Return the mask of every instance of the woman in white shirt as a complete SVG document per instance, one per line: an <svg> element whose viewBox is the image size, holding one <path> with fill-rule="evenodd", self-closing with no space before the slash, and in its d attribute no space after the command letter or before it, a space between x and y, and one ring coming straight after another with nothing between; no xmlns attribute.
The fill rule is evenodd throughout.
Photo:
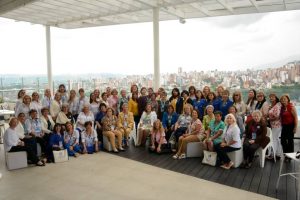
<svg viewBox="0 0 300 200"><path fill-rule="evenodd" d="M27 153L28 158L31 162L36 164L38 166L46 166L44 165L46 164L39 160L32 148L29 147L25 145L25 143L20 140L16 130L15 130L18 124L18 119L14 117L14 118L11 119L9 123L10 127L5 131L4 136L5 151L10 152L15 152L26 151Z"/></svg>
<svg viewBox="0 0 300 200"><path fill-rule="evenodd" d="M50 113L54 121L56 120L58 114L61 110L61 95L60 93L56 93L54 99L51 103L50 108Z"/></svg>
<svg viewBox="0 0 300 200"><path fill-rule="evenodd" d="M64 84L60 84L59 87L58 92L60 93L61 97L61 103L67 103L68 98L68 94L66 90L66 88Z"/></svg>
<svg viewBox="0 0 300 200"><path fill-rule="evenodd" d="M90 96L90 102L89 100L90 104L90 108L91 112L95 115L93 116L96 117L96 115L99 111L99 105L100 105L98 101L97 102L97 98L95 94L93 93L91 93Z"/></svg>
<svg viewBox="0 0 300 200"><path fill-rule="evenodd" d="M89 104L85 104L83 107L82 112L81 111L77 119L77 127L80 131L84 130L84 126L85 122L90 121L93 125L94 123L94 115L89 109Z"/></svg>
<svg viewBox="0 0 300 200"><path fill-rule="evenodd" d="M72 122L72 123L74 122L72 114L69 111L69 105L66 103L65 102L62 106L62 110L59 113L57 117L56 122L57 123L61 124L63 126L63 130L65 127L64 125L68 122Z"/></svg>
<svg viewBox="0 0 300 200"><path fill-rule="evenodd" d="M44 97L42 101L42 106L43 108L46 107L49 109L50 109L50 105L52 100L51 93L50 89L45 89L44 93Z"/></svg>
<svg viewBox="0 0 300 200"><path fill-rule="evenodd" d="M86 121L84 125L85 129L81 134L82 143L83 147L83 153L86 153L91 154L95 152L98 152L99 150L98 140L96 131L93 129L93 125L91 121Z"/></svg>
<svg viewBox="0 0 300 200"><path fill-rule="evenodd" d="M157 115L153 110L152 112L152 108L151 104L147 104L145 110L142 115L140 119L140 121L138 127L138 141L137 146L144 145L145 145L147 136L149 135L152 129L153 125L153 124L157 119Z"/></svg>
<svg viewBox="0 0 300 200"><path fill-rule="evenodd" d="M42 116L41 115L42 104L41 103L39 99L39 94L37 92L33 92L32 95L32 100L30 105L30 109L34 109L37 110L38 114L38 117Z"/></svg>
<svg viewBox="0 0 300 200"><path fill-rule="evenodd" d="M76 95L76 91L74 90L70 90L70 94L69 97L68 102L67 102L69 106L69 110L72 114L76 122L78 115L78 101Z"/></svg>
<svg viewBox="0 0 300 200"><path fill-rule="evenodd" d="M67 122L66 125L66 130L64 133L64 140L65 148L67 149L68 153L69 156L73 156L76 157L80 154L77 153L81 152L81 149L79 143L79 131L75 129L74 128L72 123L71 122Z"/></svg>
<svg viewBox="0 0 300 200"><path fill-rule="evenodd" d="M230 169L234 164L229 158L226 152L230 152L239 150L241 147L240 130L236 122L236 120L233 114L229 114L225 116L225 121L224 119L226 125L222 136L222 142L215 145L215 149L217 153L218 158L222 168L226 169Z"/></svg>
<svg viewBox="0 0 300 200"><path fill-rule="evenodd" d="M20 89L22 90L19 90L17 97L16 105L15 106L15 110L17 110L18 106L23 103L23 99L26 94L26 91L24 89Z"/></svg>
<svg viewBox="0 0 300 200"><path fill-rule="evenodd" d="M26 117L27 120L29 117L30 105L31 101L31 97L29 95L25 95L23 98L23 102L20 104L18 106L15 113L16 118L20 113L24 113Z"/></svg>
<svg viewBox="0 0 300 200"><path fill-rule="evenodd" d="M40 120L41 118L42 126L42 131L46 134L50 134L53 130L55 124L51 116L50 114L49 116L49 110L46 106L45 108L42 108L41 112L42 114Z"/></svg>

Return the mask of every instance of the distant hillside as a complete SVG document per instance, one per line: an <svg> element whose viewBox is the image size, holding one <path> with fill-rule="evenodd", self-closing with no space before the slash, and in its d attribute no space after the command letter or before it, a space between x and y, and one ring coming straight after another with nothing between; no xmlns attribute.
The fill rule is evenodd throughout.
<svg viewBox="0 0 300 200"><path fill-rule="evenodd" d="M284 59L276 61L277 62L268 63L254 67L253 69L260 69L275 68L280 67L290 62L292 62L296 61L300 62L300 54L295 55L291 56L290 56Z"/></svg>

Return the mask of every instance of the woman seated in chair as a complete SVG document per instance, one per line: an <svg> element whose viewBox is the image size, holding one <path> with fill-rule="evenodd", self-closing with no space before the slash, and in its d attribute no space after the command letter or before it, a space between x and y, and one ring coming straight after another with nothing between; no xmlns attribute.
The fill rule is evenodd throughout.
<svg viewBox="0 0 300 200"><path fill-rule="evenodd" d="M214 151L214 146L218 145L217 144L222 142L222 138L221 136L225 127L225 123L222 120L222 112L218 111L217 111L214 113L215 117L216 118L210 121L208 130L206 132L206 138L204 141L204 150L213 151Z"/></svg>
<svg viewBox="0 0 300 200"><path fill-rule="evenodd" d="M245 168L250 168L252 165L253 160L255 152L259 147L264 148L270 142L270 138L268 137L267 136L267 125L262 115L261 111L257 110L256 110L252 112L252 120L248 122L246 126L244 143L243 144L243 148L244 160L240 167Z"/></svg>
<svg viewBox="0 0 300 200"><path fill-rule="evenodd" d="M198 110L194 109L192 112L192 119L191 124L188 129L186 133L179 137L178 147L178 151L177 152L173 157L175 159L181 159L186 158L186 152L187 144L191 142L201 142L205 139L206 135L205 135L203 127L201 122L199 118L199 114Z"/></svg>
<svg viewBox="0 0 300 200"><path fill-rule="evenodd" d="M4 143L5 151L10 152L15 152L26 151L27 153L27 157L30 161L38 166L45 166L44 162L38 159L34 150L29 146L25 145L25 143L20 140L18 134L16 130L16 128L18 124L18 119L14 117L10 119L9 125L10 127L5 131L4 136Z"/></svg>
<svg viewBox="0 0 300 200"><path fill-rule="evenodd" d="M122 112L119 113L117 127L118 125L118 129L122 134L122 138L124 138L126 142L126 146L130 145L129 144L129 135L132 130L133 130L134 126L134 120L133 113L129 112L128 109L128 105L127 103L123 103L122 108Z"/></svg>
<svg viewBox="0 0 300 200"><path fill-rule="evenodd" d="M240 129L239 128L237 124L235 116L232 114L227 114L225 118L225 122L226 126L222 135L222 141L221 143L217 143L214 147L217 153L218 158L218 162L217 165L222 164L221 167L225 169L230 169L234 164L229 158L226 152L230 152L239 150L241 147Z"/></svg>
<svg viewBox="0 0 300 200"><path fill-rule="evenodd" d="M83 153L86 154L86 153L91 154L95 153L99 151L99 147L97 134L93 127L93 123L90 121L86 121L84 125L85 129L81 134L82 143L83 149Z"/></svg>
<svg viewBox="0 0 300 200"><path fill-rule="evenodd" d="M65 148L67 149L69 157L70 156L72 156L77 157L81 151L79 143L79 131L74 129L73 125L71 122L67 122L65 126L66 126L66 130L64 133L64 140Z"/></svg>
<svg viewBox="0 0 300 200"><path fill-rule="evenodd" d="M151 133L151 146L149 147L149 151L151 152L155 152L159 154L167 151L168 147L167 146L167 141L165 138L165 134L164 129L160 120L158 119L154 122L153 127Z"/></svg>
<svg viewBox="0 0 300 200"><path fill-rule="evenodd" d="M151 104L147 104L145 108L145 110L142 115L138 126L138 141L137 146L145 145L147 137L149 136L153 126L154 120L155 122L157 118L157 114L153 111L152 112L152 108Z"/></svg>
<svg viewBox="0 0 300 200"><path fill-rule="evenodd" d="M67 122L71 122L74 123L74 119L72 114L69 110L69 105L67 103L63 103L65 104L62 104L62 108L57 117L56 122L57 123L61 124L63 129L64 131L65 129L65 125Z"/></svg>
<svg viewBox="0 0 300 200"><path fill-rule="evenodd" d="M64 149L63 142L62 128L60 124L56 123L54 127L53 132L50 137L49 143L48 143L46 151L47 158L47 162L50 163L54 161L53 151L59 151Z"/></svg>
<svg viewBox="0 0 300 200"><path fill-rule="evenodd" d="M107 109L105 117L102 120L102 124L103 136L108 138L114 152L117 153L119 148L120 151L124 151L123 147L122 146L122 134L117 128L117 118L114 114L114 113L113 109L109 107ZM118 140L118 144L116 148L116 145L116 137Z"/></svg>
<svg viewBox="0 0 300 200"><path fill-rule="evenodd" d="M191 105L189 104L185 104L183 110L183 114L180 115L176 123L175 122L174 133L173 132L175 141L171 139L170 143L173 145L172 150L174 152L176 152L175 145L178 141L180 136L181 136L186 133L187 130L192 120L191 113Z"/></svg>

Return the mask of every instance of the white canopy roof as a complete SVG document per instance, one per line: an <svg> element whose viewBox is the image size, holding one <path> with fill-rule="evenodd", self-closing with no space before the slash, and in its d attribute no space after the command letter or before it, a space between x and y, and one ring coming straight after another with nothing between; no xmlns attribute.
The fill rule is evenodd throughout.
<svg viewBox="0 0 300 200"><path fill-rule="evenodd" d="M159 7L159 21L167 20L196 18L243 14L279 11L300 9L300 0L0 0L0 17L8 18L20 21L26 21L32 23L59 27L67 29L100 26L144 22L148 22L153 21L153 8Z"/></svg>

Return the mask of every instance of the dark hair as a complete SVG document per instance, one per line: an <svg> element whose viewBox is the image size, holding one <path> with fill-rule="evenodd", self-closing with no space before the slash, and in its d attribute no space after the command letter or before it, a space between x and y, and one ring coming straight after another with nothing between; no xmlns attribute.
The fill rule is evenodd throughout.
<svg viewBox="0 0 300 200"><path fill-rule="evenodd" d="M58 127L62 128L62 125L58 123L56 123L53 128L53 132L56 133L57 133L56 130L57 126ZM61 128L60 135L62 130Z"/></svg>
<svg viewBox="0 0 300 200"><path fill-rule="evenodd" d="M90 95L90 102L89 100L90 104L93 102L92 97L92 95L94 95L93 91Z"/></svg>
<svg viewBox="0 0 300 200"><path fill-rule="evenodd" d="M137 102L138 97L138 93L137 92L133 92L135 93L132 93L132 100L136 102ZM134 99L134 95L137 95L137 98Z"/></svg>
<svg viewBox="0 0 300 200"><path fill-rule="evenodd" d="M104 96L104 95L108 95L106 94L108 93L104 92L101 94L101 98L105 97Z"/></svg>
<svg viewBox="0 0 300 200"><path fill-rule="evenodd" d="M84 124L85 129L88 125L92 126L92 122L90 121L88 121L84 123Z"/></svg>
<svg viewBox="0 0 300 200"><path fill-rule="evenodd" d="M218 115L222 116L223 115L221 111L216 111L215 110L214 115Z"/></svg>
<svg viewBox="0 0 300 200"><path fill-rule="evenodd" d="M136 87L137 89L137 93L139 91L138 86L136 84L132 84L130 90L131 94L133 91L133 87Z"/></svg>
<svg viewBox="0 0 300 200"><path fill-rule="evenodd" d="M64 88L64 92L66 92L66 88L64 84L60 84L58 88L58 89L62 87Z"/></svg>
<svg viewBox="0 0 300 200"><path fill-rule="evenodd" d="M41 110L41 113L44 113L45 111L49 111L49 108L45 107L44 106Z"/></svg>
<svg viewBox="0 0 300 200"><path fill-rule="evenodd" d="M213 92L209 92L207 96L207 100L209 100L208 97L211 93L213 96L213 100L217 99L216 98L216 94Z"/></svg>
<svg viewBox="0 0 300 200"><path fill-rule="evenodd" d="M196 101L199 101L201 99L204 99L204 96L202 91L200 90L198 90L194 93L197 94L195 95L196 97ZM199 92L201 93L201 97L200 98L197 96L198 91Z"/></svg>
<svg viewBox="0 0 300 200"><path fill-rule="evenodd" d="M79 93L82 92L84 92L84 90L85 89L81 88L79 89Z"/></svg>
<svg viewBox="0 0 300 200"><path fill-rule="evenodd" d="M29 114L31 114L35 112L37 112L37 110L35 109L31 109L29 112Z"/></svg>
<svg viewBox="0 0 300 200"><path fill-rule="evenodd" d="M17 95L18 100L20 97L21 99L21 93L26 91L23 89L19 90L19 91Z"/></svg>
<svg viewBox="0 0 300 200"><path fill-rule="evenodd" d="M25 113L21 112L18 114L18 118L19 117L22 115L26 116L25 115Z"/></svg>
<svg viewBox="0 0 300 200"><path fill-rule="evenodd" d="M100 110L102 106L103 108L103 106L106 107L107 107L105 103L100 103L99 108Z"/></svg>
<svg viewBox="0 0 300 200"><path fill-rule="evenodd" d="M66 121L65 127L68 132L67 127L70 123L71 124L73 129L74 127L74 126L72 122L68 121L67 123Z"/></svg>
<svg viewBox="0 0 300 200"><path fill-rule="evenodd" d="M196 88L194 86L190 86L188 89L189 93L191 93L191 90L194 90L194 93L196 93Z"/></svg>
<svg viewBox="0 0 300 200"><path fill-rule="evenodd" d="M249 92L252 91L254 94L254 96L251 100L248 96L248 99L246 103L247 106L250 102L250 106L253 106L254 102L255 99L256 101L256 90L254 89L250 89Z"/></svg>
<svg viewBox="0 0 300 200"><path fill-rule="evenodd" d="M177 92L178 95L175 97L179 97L180 93L179 89L177 88L173 88L171 94L171 98L175 98L174 93L175 92Z"/></svg>
<svg viewBox="0 0 300 200"><path fill-rule="evenodd" d="M183 90L181 93L181 96L182 98L185 93L188 97L189 96L189 92L187 90Z"/></svg>

